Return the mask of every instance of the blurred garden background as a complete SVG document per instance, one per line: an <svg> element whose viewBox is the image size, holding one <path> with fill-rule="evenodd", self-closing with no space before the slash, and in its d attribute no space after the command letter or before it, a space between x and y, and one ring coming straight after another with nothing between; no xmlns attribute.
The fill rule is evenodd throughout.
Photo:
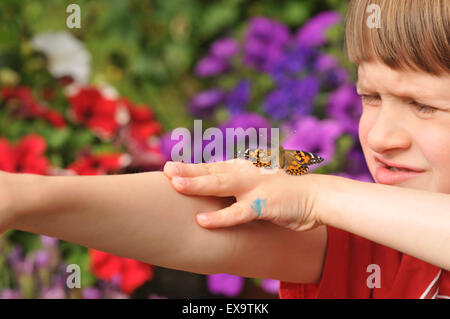
<svg viewBox="0 0 450 319"><path fill-rule="evenodd" d="M203 119L203 127L280 128L282 146L286 148L306 150L322 156L326 161L313 172L338 175L365 181L372 181L364 160L357 134L361 105L354 86L356 68L347 61L344 48L344 23L347 1L335 0L247 0L129 0L71 1L53 0L37 1L1 0L0 5L0 171L49 175L86 175L121 174L160 170L171 154L171 130L178 127L193 128L194 119ZM116 256L45 236L10 230L0 236L0 298L278 298L278 281L267 278L244 278L227 274L201 275L167 269ZM68 264L78 264L81 268L81 288L69 289L66 284ZM67 6L75 2L80 8L80 28L69 28Z"/></svg>

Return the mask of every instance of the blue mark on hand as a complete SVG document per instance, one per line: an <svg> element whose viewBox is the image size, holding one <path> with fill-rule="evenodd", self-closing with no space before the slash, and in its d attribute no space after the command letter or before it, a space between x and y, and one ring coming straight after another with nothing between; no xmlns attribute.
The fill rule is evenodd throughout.
<svg viewBox="0 0 450 319"><path fill-rule="evenodd" d="M262 216L262 209L265 208L266 203L266 199L261 199L257 198L253 203L251 207L251 208L255 210L258 216Z"/></svg>

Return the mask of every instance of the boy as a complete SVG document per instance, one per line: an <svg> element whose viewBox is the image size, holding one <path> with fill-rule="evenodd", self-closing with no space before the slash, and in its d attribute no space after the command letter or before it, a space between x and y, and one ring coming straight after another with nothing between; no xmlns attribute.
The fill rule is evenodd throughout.
<svg viewBox="0 0 450 319"><path fill-rule="evenodd" d="M105 176L46 176L0 173L0 230L11 228L48 235L104 251L144 261L155 265L205 274L226 273L259 278L281 279L280 298L449 298L450 294L450 155L450 43L450 3L444 0L376 1L361 0L350 3L347 26L347 43L350 59L359 66L358 91L363 100L363 113L360 120L359 135L368 166L377 184L366 183L335 176L312 174L290 177L283 172L264 174L247 162L233 161L228 163L194 164L169 163L165 168L165 176L158 172ZM369 28L366 22L366 9L369 4L378 4L381 10L381 28ZM214 212L204 215L193 216L198 212Z"/></svg>

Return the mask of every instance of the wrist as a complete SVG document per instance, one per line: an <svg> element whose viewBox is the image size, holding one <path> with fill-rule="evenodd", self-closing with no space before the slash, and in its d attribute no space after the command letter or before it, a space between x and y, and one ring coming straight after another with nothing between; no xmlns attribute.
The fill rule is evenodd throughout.
<svg viewBox="0 0 450 319"><path fill-rule="evenodd" d="M44 200L43 187L43 183L46 177L41 175L20 173L14 173L6 175L6 180L8 187L7 201L8 203L8 211L11 218L10 224L7 228L16 229L20 229L20 227L22 220L33 214L35 215L39 209L40 203Z"/></svg>
<svg viewBox="0 0 450 319"><path fill-rule="evenodd" d="M332 175L317 174L318 182L317 180L318 190L316 194L315 201L316 217L320 225L326 225L335 227L339 227L341 218L340 213L348 208L344 207L348 202L354 200L351 195L354 189L354 185L352 180L340 176Z"/></svg>
<svg viewBox="0 0 450 319"><path fill-rule="evenodd" d="M312 203L314 218L319 226L324 225L332 225L332 218L331 218L335 211L334 206L336 206L338 201L338 190L340 186L336 184L342 183L342 179L338 176L321 174L310 174L312 179L313 191L312 199Z"/></svg>

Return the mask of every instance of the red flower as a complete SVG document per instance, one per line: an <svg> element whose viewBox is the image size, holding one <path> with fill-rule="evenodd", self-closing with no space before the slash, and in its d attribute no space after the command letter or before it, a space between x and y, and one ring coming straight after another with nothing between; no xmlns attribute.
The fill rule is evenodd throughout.
<svg viewBox="0 0 450 319"><path fill-rule="evenodd" d="M116 256L108 253L92 249L89 249L89 253L92 272L99 278L106 281L112 281L117 278L120 280L120 287L122 291L129 294L130 293L147 281L153 278L152 266L148 264L128 258Z"/></svg>
<svg viewBox="0 0 450 319"><path fill-rule="evenodd" d="M154 120L154 116L152 111L149 106L143 105L138 105L134 107L129 104L125 104L127 108L130 115L130 122L129 124L131 137L136 140L140 143L146 143L149 138L154 135L161 133L162 127L160 123Z"/></svg>
<svg viewBox="0 0 450 319"><path fill-rule="evenodd" d="M58 128L61 128L66 126L66 123L64 117L59 113L53 110L47 110L43 115L44 118L50 123L54 126Z"/></svg>
<svg viewBox="0 0 450 319"><path fill-rule="evenodd" d="M40 135L30 134L21 139L16 147L13 146L5 139L0 138L0 169L8 172L38 174L45 175L48 169L49 163L48 159L44 155L46 148L46 142Z"/></svg>
<svg viewBox="0 0 450 319"><path fill-rule="evenodd" d="M9 141L4 138L0 138L0 170L13 173L14 172L16 172L17 160L17 156L14 148L9 142Z"/></svg>
<svg viewBox="0 0 450 319"><path fill-rule="evenodd" d="M69 165L66 169L73 170L79 175L105 175L109 173L112 173L122 168L128 164L126 158L126 154L107 154L97 155L87 154L78 159L77 161Z"/></svg>
<svg viewBox="0 0 450 319"><path fill-rule="evenodd" d="M66 124L64 118L57 111L49 109L38 102L33 96L30 88L22 86L10 88L3 88L1 92L2 98L6 101L12 101L18 103L19 108L13 110L13 114L27 118L28 117L42 117L52 124L56 127L64 127Z"/></svg>
<svg viewBox="0 0 450 319"><path fill-rule="evenodd" d="M115 136L119 128L127 126L131 138L136 140L140 143L146 143L149 137L158 134L162 131L162 127L154 118L153 113L149 106L143 105L135 105L126 98L110 99L103 97L99 89L91 87L86 87L81 89L76 93L68 98L71 104L71 110L75 121L86 125L91 129L106 139L110 139Z"/></svg>
<svg viewBox="0 0 450 319"><path fill-rule="evenodd" d="M98 89L90 87L86 87L80 89L76 94L68 98L71 104L71 110L76 122L84 124L92 130L104 138L111 139L119 127L119 125L116 120L116 113L118 109L117 101L105 98Z"/></svg>
<svg viewBox="0 0 450 319"><path fill-rule="evenodd" d="M88 119L89 119L92 114L92 109L101 97L101 93L97 88L89 87L82 87L76 94L72 96L68 97L68 99L71 105L76 121L84 123Z"/></svg>
<svg viewBox="0 0 450 319"><path fill-rule="evenodd" d="M112 138L115 133L119 127L119 125L116 120L116 113L118 109L116 101L104 98L100 98L97 102L92 110L92 114L91 118L87 120L86 124L91 130L95 131L105 138L108 139Z"/></svg>

